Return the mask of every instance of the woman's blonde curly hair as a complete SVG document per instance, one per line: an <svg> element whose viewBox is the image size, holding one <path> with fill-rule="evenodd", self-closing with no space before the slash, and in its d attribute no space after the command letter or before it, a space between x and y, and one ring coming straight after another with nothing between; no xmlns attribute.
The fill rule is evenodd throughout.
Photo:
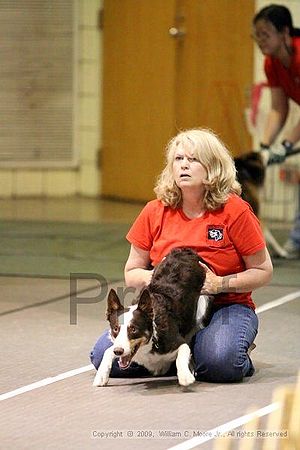
<svg viewBox="0 0 300 450"><path fill-rule="evenodd" d="M158 178L156 185L154 190L159 200L165 205L174 208L181 206L182 202L182 194L180 188L175 184L173 173L173 163L175 154L180 146L184 151L188 151L196 157L207 171L207 179L205 182L204 206L206 210L215 210L225 204L228 198L231 193L241 194L241 187L236 178L236 171L233 159L230 154L224 143L219 139L215 133L208 129L201 128L182 131L169 142L166 149L166 166Z"/></svg>

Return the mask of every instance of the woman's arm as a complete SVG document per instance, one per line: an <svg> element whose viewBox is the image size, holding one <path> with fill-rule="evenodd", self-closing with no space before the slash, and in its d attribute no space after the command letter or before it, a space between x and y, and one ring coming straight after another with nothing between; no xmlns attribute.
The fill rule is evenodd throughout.
<svg viewBox="0 0 300 450"><path fill-rule="evenodd" d="M280 86L275 88L271 88L271 109L268 115L262 138L262 143L266 145L272 145L285 123L288 113L289 107L288 103L288 99Z"/></svg>
<svg viewBox="0 0 300 450"><path fill-rule="evenodd" d="M214 273L205 266L206 270L206 279L202 291L203 293L212 294L218 294L222 292L228 293L229 292L235 292L239 293L248 292L268 284L272 278L273 268L270 256L267 248L265 248L252 255L242 257L245 264L246 270L242 272L225 276L224 277L215 275Z"/></svg>
<svg viewBox="0 0 300 450"><path fill-rule="evenodd" d="M283 137L288 141L292 143L292 144L296 144L300 139L300 120L299 120L294 127L290 129L285 133Z"/></svg>
<svg viewBox="0 0 300 450"><path fill-rule="evenodd" d="M149 284L151 280L153 270L149 270L148 268L150 264L150 252L141 249L133 245L131 245L129 256L125 265L124 273L126 285L130 287L134 287L138 289L141 289Z"/></svg>

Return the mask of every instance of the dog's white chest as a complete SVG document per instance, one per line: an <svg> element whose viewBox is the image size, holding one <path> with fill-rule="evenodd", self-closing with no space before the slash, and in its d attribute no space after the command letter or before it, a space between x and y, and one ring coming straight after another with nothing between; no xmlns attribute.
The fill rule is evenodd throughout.
<svg viewBox="0 0 300 450"><path fill-rule="evenodd" d="M169 369L173 361L175 361L177 354L177 348L175 351L165 354L152 353L152 341L145 345L140 347L138 351L134 357L133 360L139 364L142 365L155 375L164 375Z"/></svg>

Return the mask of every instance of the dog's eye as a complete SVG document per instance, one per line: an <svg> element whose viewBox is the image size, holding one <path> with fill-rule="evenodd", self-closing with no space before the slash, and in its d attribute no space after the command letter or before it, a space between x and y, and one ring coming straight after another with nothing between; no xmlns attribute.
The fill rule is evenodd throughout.
<svg viewBox="0 0 300 450"><path fill-rule="evenodd" d="M131 333L136 333L137 331L136 327L132 325L130 325L129 330Z"/></svg>
<svg viewBox="0 0 300 450"><path fill-rule="evenodd" d="M114 326L112 330L114 334L115 332L117 334L119 331L119 325L115 325L117 326Z"/></svg>

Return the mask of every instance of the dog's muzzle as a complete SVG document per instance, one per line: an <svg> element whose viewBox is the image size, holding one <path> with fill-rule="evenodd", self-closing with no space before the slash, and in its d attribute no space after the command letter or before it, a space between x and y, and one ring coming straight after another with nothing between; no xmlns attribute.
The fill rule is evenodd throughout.
<svg viewBox="0 0 300 450"><path fill-rule="evenodd" d="M114 354L117 356L122 356L124 352L124 349L120 347L116 347L114 350Z"/></svg>

